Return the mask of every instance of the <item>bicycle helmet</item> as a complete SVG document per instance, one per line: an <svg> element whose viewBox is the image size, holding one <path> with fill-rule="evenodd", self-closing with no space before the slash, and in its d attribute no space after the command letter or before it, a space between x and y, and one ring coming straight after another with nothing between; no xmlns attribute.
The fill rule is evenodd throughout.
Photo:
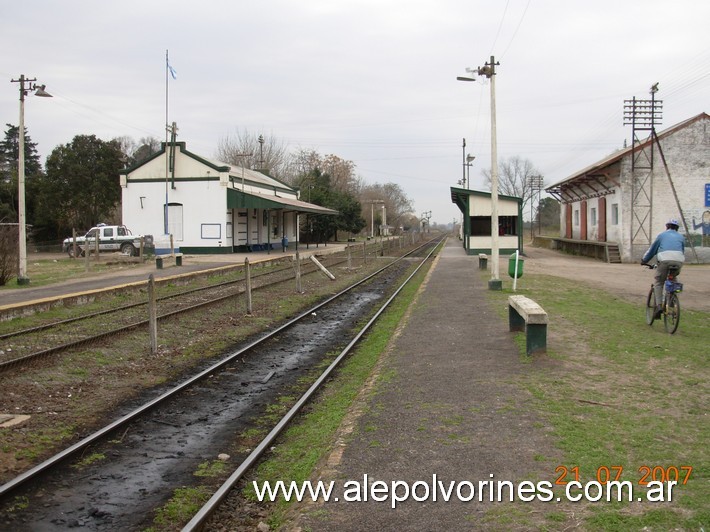
<svg viewBox="0 0 710 532"><path fill-rule="evenodd" d="M677 231L680 225L679 222L675 219L670 219L666 224L666 228L668 229L675 228Z"/></svg>

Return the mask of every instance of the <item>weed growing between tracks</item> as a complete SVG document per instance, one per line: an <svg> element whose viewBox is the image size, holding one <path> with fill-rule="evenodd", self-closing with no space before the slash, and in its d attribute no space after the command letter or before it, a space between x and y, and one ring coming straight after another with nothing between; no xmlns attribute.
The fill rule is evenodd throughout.
<svg viewBox="0 0 710 532"><path fill-rule="evenodd" d="M547 518L551 529L568 528L572 525L595 530L665 530L672 529L695 530L706 529L710 523L710 460L707 450L710 433L707 407L710 397L708 381L707 344L710 337L710 314L684 309L679 330L674 336L666 334L660 321L650 328L644 321L644 297L632 305L609 293L555 277L532 275L526 278L525 289L517 291L538 302L549 313L548 354L529 358L527 375L519 380L522 395L532 397L532 406L550 423L553 436L566 456L564 465L550 461L550 481L554 482L567 468L567 481L575 480L572 468L579 467L579 482L604 480L607 468L614 473L623 466L620 481L629 480L634 486L634 498L644 491L639 483L649 467L651 475L645 480L665 480L661 475L680 473L679 484L674 488L672 503L552 503ZM507 319L507 292L489 292L503 319ZM685 485L683 466L694 467Z"/></svg>

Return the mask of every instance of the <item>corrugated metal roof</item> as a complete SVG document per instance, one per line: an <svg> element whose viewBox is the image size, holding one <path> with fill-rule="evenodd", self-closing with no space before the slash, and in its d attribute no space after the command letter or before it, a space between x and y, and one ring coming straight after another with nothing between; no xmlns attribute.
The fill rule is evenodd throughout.
<svg viewBox="0 0 710 532"><path fill-rule="evenodd" d="M564 184L586 175L607 167L617 162L634 150L642 149L652 142L650 138L637 145L619 150L587 167L551 185L545 189L547 191L555 189ZM710 116L704 112L691 118L681 122L657 134L660 139L670 135L696 121L705 118L710 118Z"/></svg>

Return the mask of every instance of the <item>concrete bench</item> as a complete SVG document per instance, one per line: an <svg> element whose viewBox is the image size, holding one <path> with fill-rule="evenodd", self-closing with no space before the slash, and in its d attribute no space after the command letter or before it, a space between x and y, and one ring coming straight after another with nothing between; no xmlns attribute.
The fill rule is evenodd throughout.
<svg viewBox="0 0 710 532"><path fill-rule="evenodd" d="M539 304L523 295L513 295L508 297L509 319L509 331L525 331L526 335L526 351L527 355L546 352L546 338L548 319L547 313Z"/></svg>
<svg viewBox="0 0 710 532"><path fill-rule="evenodd" d="M163 269L164 264L164 260L173 258L173 255L157 255L156 258L156 269ZM182 266L182 261L183 253L175 253L174 256L176 266Z"/></svg>

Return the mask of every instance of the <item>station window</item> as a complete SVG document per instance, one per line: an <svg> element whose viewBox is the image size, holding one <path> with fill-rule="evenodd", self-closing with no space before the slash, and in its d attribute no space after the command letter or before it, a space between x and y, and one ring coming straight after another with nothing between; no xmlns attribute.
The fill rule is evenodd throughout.
<svg viewBox="0 0 710 532"><path fill-rule="evenodd" d="M598 225L597 224L597 212L596 208L592 207L590 210L591 225L594 226Z"/></svg>
<svg viewBox="0 0 710 532"><path fill-rule="evenodd" d="M470 217L471 229L471 236L491 236L491 217L487 216L474 216Z"/></svg>
<svg viewBox="0 0 710 532"><path fill-rule="evenodd" d="M513 236L517 235L517 216L500 216L499 219L499 235Z"/></svg>
<svg viewBox="0 0 710 532"><path fill-rule="evenodd" d="M619 212L618 205L619 204L615 203L611 205L611 221L612 225L618 225L619 223Z"/></svg>

